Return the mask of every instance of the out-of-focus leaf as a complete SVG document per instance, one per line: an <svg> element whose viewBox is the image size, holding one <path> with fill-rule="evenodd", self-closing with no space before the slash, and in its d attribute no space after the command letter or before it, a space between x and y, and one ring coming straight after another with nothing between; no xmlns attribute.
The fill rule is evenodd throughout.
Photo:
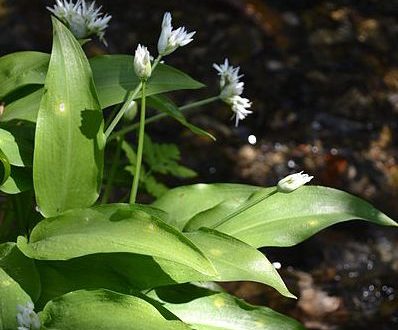
<svg viewBox="0 0 398 330"><path fill-rule="evenodd" d="M10 175L6 181L0 186L0 190L8 194L17 194L29 190L33 189L32 177L32 173L31 168L26 168L11 166L11 171Z"/></svg>

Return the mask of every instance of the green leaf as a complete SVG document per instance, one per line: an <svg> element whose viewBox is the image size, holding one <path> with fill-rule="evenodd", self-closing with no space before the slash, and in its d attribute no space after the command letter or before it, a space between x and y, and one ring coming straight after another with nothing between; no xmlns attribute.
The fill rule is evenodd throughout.
<svg viewBox="0 0 398 330"><path fill-rule="evenodd" d="M201 229L203 230L184 234L201 249L214 265L219 275L211 279L214 281L236 281L241 280L250 281L254 281L268 285L274 288L284 295L291 298L296 298L288 290L278 273L270 262L266 258L263 254L254 248L230 236L208 229Z"/></svg>
<svg viewBox="0 0 398 330"><path fill-rule="evenodd" d="M5 122L13 120L22 120L34 123L36 122L41 100L44 92L44 88L39 88L39 89L25 95L17 99L6 105L3 113L0 117L0 122Z"/></svg>
<svg viewBox="0 0 398 330"><path fill-rule="evenodd" d="M334 224L355 219L365 220L376 224L383 225L398 226L393 220L362 199L339 190L318 186L304 186L290 193L283 193L277 192L262 201L243 211L239 211L245 204L258 199L259 194L267 195L276 188L266 188L255 193L249 198L238 203L232 200L228 200L207 210L200 214L195 215L186 225L186 230L195 230L201 227L210 227L235 237L255 247L270 246L291 246L299 243L323 229Z"/></svg>
<svg viewBox="0 0 398 330"><path fill-rule="evenodd" d="M24 305L28 302L31 302L31 299L27 293L23 291L20 285L11 277L0 267L0 330L6 330L17 329L17 325L18 326L16 317L17 313L17 305Z"/></svg>
<svg viewBox="0 0 398 330"><path fill-rule="evenodd" d="M97 290L89 291L83 290L69 293L55 299L47 304L44 309L39 315L45 329L69 330L82 329L123 329L140 330L144 329L149 330L168 330L191 329L178 320L168 320L163 317L156 308L144 300L134 296L124 295L105 290Z"/></svg>
<svg viewBox="0 0 398 330"><path fill-rule="evenodd" d="M18 237L18 246L23 253L32 258L46 260L65 260L85 255L99 253L128 252L160 257L183 264L205 274L215 275L215 270L211 263L193 243L179 232L159 219L154 212L146 209L145 213L142 208L123 204L97 206L90 209L80 209L72 210L56 217L43 220L32 231L29 242L22 236Z"/></svg>
<svg viewBox="0 0 398 330"><path fill-rule="evenodd" d="M123 293L129 293L131 289L142 290L160 286L193 281L235 281L239 280L254 281L272 286L282 294L288 297L292 297L277 272L261 252L250 246L233 238L215 231L207 230L187 234L189 239L196 244L211 261L219 275L211 276L200 273L186 266L163 258L134 254L123 253L101 254L89 255L65 261L38 261L37 264L42 282L46 284L43 288L39 303L39 307L51 299L67 292L87 288L104 288Z"/></svg>
<svg viewBox="0 0 398 330"><path fill-rule="evenodd" d="M45 87L45 92L41 102L37 120L35 140L33 177L37 203L43 215L48 216L54 216L72 208L87 207L93 204L98 197L102 175L104 142L102 113L98 102L89 64L79 44L68 29L58 19L53 18L54 35L53 46Z"/></svg>
<svg viewBox="0 0 398 330"><path fill-rule="evenodd" d="M228 200L238 205L244 201L254 192L262 188L258 187L238 184L194 184L196 185L184 186L169 190L166 194L152 204L155 207L164 211L169 214L169 219L170 223L176 224L178 228L182 230L190 219L201 212L214 207L223 202Z"/></svg>
<svg viewBox="0 0 398 330"><path fill-rule="evenodd" d="M27 292L34 301L39 297L41 288L39 274L36 268L33 260L28 258L20 252L15 243L5 243L0 245L0 268L4 271L19 284L24 291Z"/></svg>
<svg viewBox="0 0 398 330"><path fill-rule="evenodd" d="M125 101L127 94L137 86L139 82L133 68L133 57L126 55L105 55L92 58L90 61L102 109ZM194 80L184 73L172 67L163 64L159 64L147 83L146 95L148 96L175 90L188 89L198 89L204 85Z"/></svg>
<svg viewBox="0 0 398 330"><path fill-rule="evenodd" d="M255 329L270 330L306 330L299 322L265 307L254 306L228 294L197 287L190 285L177 285L179 286L164 287L156 289L148 295L159 300L165 308L169 310L183 321L198 330L251 330Z"/></svg>
<svg viewBox="0 0 398 330"><path fill-rule="evenodd" d="M33 188L32 179L32 173L31 168L23 168L19 167L11 166L11 171L10 175L6 181L0 186L0 190L8 194L17 194L29 190Z"/></svg>
<svg viewBox="0 0 398 330"><path fill-rule="evenodd" d="M11 172L11 168L10 163L7 157L2 151L0 148L0 190L4 182L6 182L9 177Z"/></svg>
<svg viewBox="0 0 398 330"><path fill-rule="evenodd" d="M47 70L49 59L49 55L44 53L29 51L20 52L9 54L0 58L0 99L2 99L11 92L21 87L31 84L43 84Z"/></svg>
<svg viewBox="0 0 398 330"><path fill-rule="evenodd" d="M11 165L21 167L30 166L32 165L33 149L34 127L30 125L23 125L22 126L20 122L18 125L10 125L0 129L0 148L4 153L8 159Z"/></svg>
<svg viewBox="0 0 398 330"><path fill-rule="evenodd" d="M194 133L198 135L209 137L215 141L217 139L213 135L206 131L188 122L185 117L181 111L171 100L166 97L162 95L158 95L154 96L148 97L147 101L147 105L167 114L169 116L175 119Z"/></svg>

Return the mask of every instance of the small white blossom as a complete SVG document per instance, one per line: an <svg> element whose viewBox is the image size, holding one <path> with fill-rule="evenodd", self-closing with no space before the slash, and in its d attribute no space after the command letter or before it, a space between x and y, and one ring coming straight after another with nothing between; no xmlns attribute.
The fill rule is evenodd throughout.
<svg viewBox="0 0 398 330"><path fill-rule="evenodd" d="M111 18L111 16L107 14L103 15L100 11L102 7L101 6L97 8L94 1L89 5L86 4L85 0L79 0L75 3L71 0L56 0L56 3L53 8L48 7L46 8L50 11L68 27L77 39L85 39L92 35L97 35L102 42L106 45L106 42L104 38L105 31Z"/></svg>
<svg viewBox="0 0 398 330"><path fill-rule="evenodd" d="M244 76L239 74L240 67L234 67L230 65L228 59L226 58L223 64L213 64L213 66L217 71L220 78L220 98L226 103L230 105L235 117L235 126L238 126L239 120L245 119L247 115L252 113L252 111L246 109L250 108L252 104L249 99L241 97L244 89L244 83L240 81L240 78Z"/></svg>
<svg viewBox="0 0 398 330"><path fill-rule="evenodd" d="M278 182L277 187L278 191L287 193L293 191L307 183L313 179L313 176L309 176L308 174L303 174L303 170L302 172L289 175L282 179Z"/></svg>
<svg viewBox="0 0 398 330"><path fill-rule="evenodd" d="M148 50L145 46L139 45L138 46L135 52L134 61L134 68L136 75L140 78L145 80L149 78L151 74L151 57Z"/></svg>
<svg viewBox="0 0 398 330"><path fill-rule="evenodd" d="M35 330L40 329L41 325L41 324L40 320L38 316L34 311L34 306L32 302L27 302L26 305L17 305L17 309L18 313L16 317L18 325L17 329L20 330Z"/></svg>
<svg viewBox="0 0 398 330"><path fill-rule="evenodd" d="M188 33L184 27L180 27L174 31L171 24L172 18L170 13L166 12L163 17L161 33L158 42L158 49L159 55L164 56L170 54L175 51L179 47L184 46L191 42L193 36L196 32L195 31Z"/></svg>

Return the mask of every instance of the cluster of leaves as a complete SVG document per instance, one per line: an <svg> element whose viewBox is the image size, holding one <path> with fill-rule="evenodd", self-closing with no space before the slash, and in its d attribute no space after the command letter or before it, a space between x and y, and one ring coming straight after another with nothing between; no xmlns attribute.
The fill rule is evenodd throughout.
<svg viewBox="0 0 398 330"><path fill-rule="evenodd" d="M286 297L294 297L270 262L257 248L268 246L289 246L299 243L327 226L352 219L362 219L381 225L396 225L394 221L363 200L338 190L322 187L303 187L289 194L277 192L274 187L268 188L234 184L199 184L170 190L151 205L101 204L97 202L101 187L105 145L110 146L103 133L103 111L110 106L123 102L138 82L134 75L131 56L101 56L88 60L78 42L63 24L53 18L54 40L51 55L33 52L11 54L0 59L1 97L6 105L1 118L0 160L2 165L1 184L3 210L0 219L1 229L13 225L12 220L18 219L17 241L0 244L0 329L17 329L16 305L34 302L44 329L303 329L298 322L264 307L252 306L224 292L209 282L244 280L270 285ZM178 150L169 145L154 144L147 137L146 154L146 177L150 172L187 176L193 173L177 164ZM159 65L148 82L148 94L156 96L155 100L163 100L162 93L183 88L197 88L202 86L181 72L166 65ZM160 108L197 133L206 134L200 129L195 127L165 101ZM132 167L135 155L128 142L120 142ZM41 215L34 210L33 196Z"/></svg>

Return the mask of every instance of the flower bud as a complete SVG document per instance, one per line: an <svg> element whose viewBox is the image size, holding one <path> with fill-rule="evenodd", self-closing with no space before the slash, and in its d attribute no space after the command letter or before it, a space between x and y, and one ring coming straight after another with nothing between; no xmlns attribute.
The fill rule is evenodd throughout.
<svg viewBox="0 0 398 330"><path fill-rule="evenodd" d="M134 69L137 76L141 79L145 80L149 78L151 74L152 69L151 67L150 56L149 52L145 46L138 45L138 46L135 52L134 61Z"/></svg>
<svg viewBox="0 0 398 330"><path fill-rule="evenodd" d="M312 180L313 176L309 176L308 174L303 174L303 170L302 172L289 175L279 181L277 185L277 191L287 193L293 191L307 183Z"/></svg>

